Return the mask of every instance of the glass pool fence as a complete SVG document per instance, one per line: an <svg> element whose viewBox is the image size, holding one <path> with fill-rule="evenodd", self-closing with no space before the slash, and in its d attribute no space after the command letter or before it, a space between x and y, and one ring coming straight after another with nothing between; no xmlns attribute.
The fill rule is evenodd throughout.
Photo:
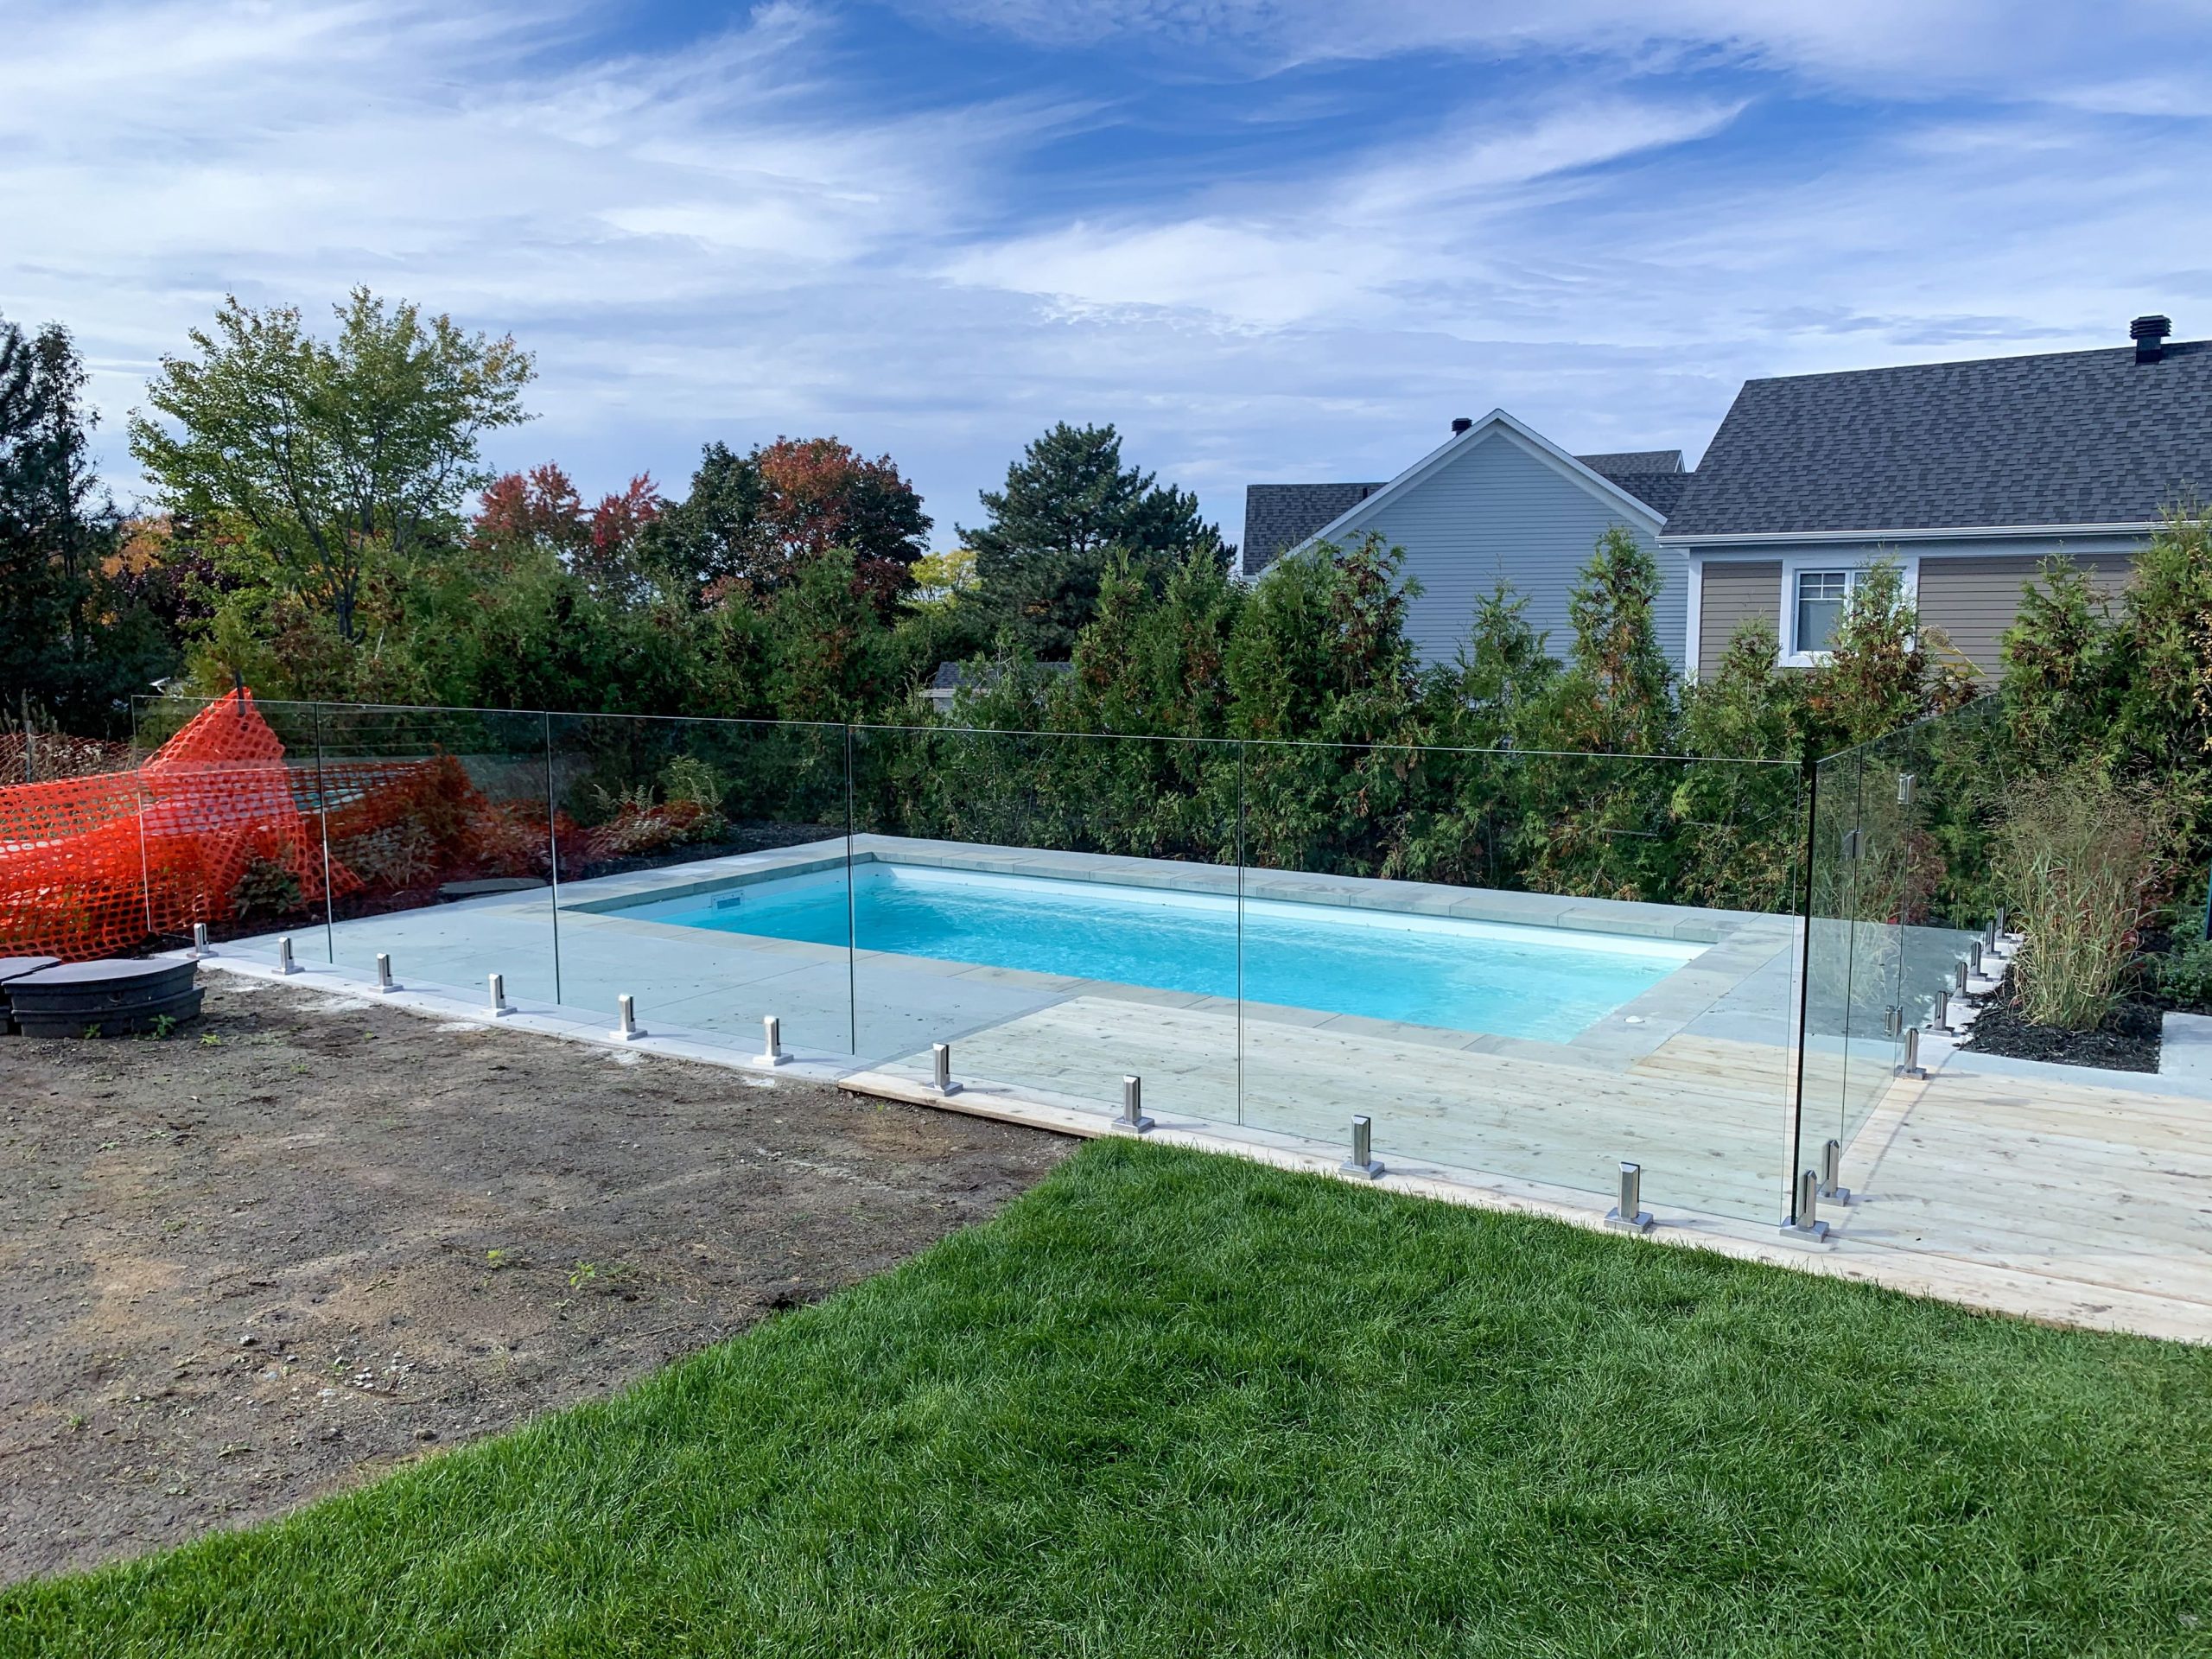
<svg viewBox="0 0 2212 1659"><path fill-rule="evenodd" d="M974 1102L999 1095L1094 1121L1228 1127L1250 1144L1351 1154L1356 1117L1375 1164L1612 1201L1631 1162L1649 1209L1778 1222L1827 1140L1849 1151L1903 1063L1898 1007L1924 1025L1978 892L1942 861L1947 795L1982 758L1968 739L1923 727L1805 770L1787 763L979 730L156 698L138 708L149 931L175 947L207 926L219 950L341 970L348 984L428 990L518 1013L756 1061L774 1033L782 1052L927 1094L942 1063ZM246 757L164 769L164 745L198 719L260 719L275 740ZM211 835L169 836L198 806Z"/></svg>

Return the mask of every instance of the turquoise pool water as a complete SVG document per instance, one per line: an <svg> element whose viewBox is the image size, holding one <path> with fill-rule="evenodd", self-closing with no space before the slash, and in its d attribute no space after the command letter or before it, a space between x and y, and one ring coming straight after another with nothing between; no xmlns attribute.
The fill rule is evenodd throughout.
<svg viewBox="0 0 2212 1659"><path fill-rule="evenodd" d="M626 908L625 915L685 926L842 947L850 940L861 950L1233 998L1239 994L1239 907L1235 898L1082 881L995 875L880 862L855 865L849 899L843 870ZM1564 1040L1698 955L1700 946L1367 909L1247 899L1242 907L1242 992L1248 1001L1465 1031Z"/></svg>

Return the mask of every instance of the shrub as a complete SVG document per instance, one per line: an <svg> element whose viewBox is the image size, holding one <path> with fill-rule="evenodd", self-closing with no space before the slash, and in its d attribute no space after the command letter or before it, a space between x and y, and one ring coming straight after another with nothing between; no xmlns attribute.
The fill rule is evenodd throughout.
<svg viewBox="0 0 2212 1659"><path fill-rule="evenodd" d="M679 754L670 760L663 773L669 808L696 807L685 838L696 842L714 839L727 828L727 821L721 810L724 796L723 782L710 765L696 755Z"/></svg>
<svg viewBox="0 0 2212 1659"><path fill-rule="evenodd" d="M2037 1024L2076 1030L2093 1029L2107 1019L2138 947L2140 931L2163 874L2172 810L2165 795L2152 786L2120 786L2094 766L2078 766L2025 782L2009 802L1996 836L1996 861L2000 885L2025 941L2016 965L2017 994L2024 1014Z"/></svg>
<svg viewBox="0 0 2212 1659"><path fill-rule="evenodd" d="M256 856L247 860L232 894L233 913L241 921L258 918L280 918L297 911L304 901L302 882L289 859L281 856Z"/></svg>
<svg viewBox="0 0 2212 1659"><path fill-rule="evenodd" d="M2176 1003L2199 1008L2212 1007L2212 940L2200 939L2190 943L2157 961L2157 980L2158 991Z"/></svg>

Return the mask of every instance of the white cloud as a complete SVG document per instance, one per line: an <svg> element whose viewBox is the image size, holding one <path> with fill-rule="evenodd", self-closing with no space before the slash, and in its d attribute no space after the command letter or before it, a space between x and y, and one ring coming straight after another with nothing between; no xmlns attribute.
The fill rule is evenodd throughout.
<svg viewBox="0 0 2212 1659"><path fill-rule="evenodd" d="M1457 127L1411 148L1360 156L1337 175L1244 191L1241 203L1166 222L1109 225L1085 222L963 253L947 269L957 280L1011 288L1078 307L1150 306L1192 308L1230 327L1279 327L1359 308L1368 325L1432 308L1433 295L1459 288L1486 261L1495 219L1527 203L1532 186L1549 200L1573 192L1573 172L1719 130L1735 111L1700 103L1675 108L1613 99L1546 111L1492 110L1489 125L1464 137Z"/></svg>
<svg viewBox="0 0 2212 1659"><path fill-rule="evenodd" d="M613 486L643 466L679 482L700 442L831 430L910 469L946 535L1027 439L1056 418L1118 421L1141 462L1196 487L1235 535L1245 482L1304 476L1387 477L1434 442L1449 416L1504 404L1571 448L1700 447L1745 375L2122 338L2127 315L2167 309L2188 335L2212 334L2204 175L2212 127L2166 76L2189 32L2124 64L2096 41L2137 41L2150 27L2139 11L2037 28L1955 0L1865 11L1669 0L1655 16L1620 0L1567 0L1563 10L1411 4L1360 11L1295 0L1033 13L1291 58L1440 48L1512 56L1529 89L1439 116L1417 139L1353 106L1333 147L1239 151L1236 175L1163 195L1130 166L1082 176L1081 207L1045 208L1031 168L1092 165L1044 146L1084 120L1090 155L1112 147L1114 105L1089 80L1026 95L856 92L842 20L789 4L761 8L716 38L652 53L600 48L582 0L496 0L494 4L14 0L0 73L0 310L71 323L95 365L111 472L130 483L117 429L161 351L177 349L224 292L318 308L359 281L520 339L540 355L539 423L500 439L504 463L561 457L588 488ZM1936 60L2045 65L2071 41L2075 72L2031 74L2001 100L1895 105L1804 153L1769 153L1770 120L1800 73L1929 89ZM1675 73L1717 60L1784 66L1789 73Z"/></svg>

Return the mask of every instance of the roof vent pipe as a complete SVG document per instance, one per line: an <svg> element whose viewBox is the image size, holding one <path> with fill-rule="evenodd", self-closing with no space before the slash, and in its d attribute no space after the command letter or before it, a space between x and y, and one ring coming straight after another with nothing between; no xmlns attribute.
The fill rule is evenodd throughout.
<svg viewBox="0 0 2212 1659"><path fill-rule="evenodd" d="M2158 362L2163 359L2164 338L2172 332L2172 323L2164 315L2152 315L2138 317L2130 323L2130 334L2135 343L2135 361L2139 364Z"/></svg>
<svg viewBox="0 0 2212 1659"><path fill-rule="evenodd" d="M1471 429L1474 423L1471 417L1454 417L1451 423L1451 429L1455 435L1464 434Z"/></svg>

